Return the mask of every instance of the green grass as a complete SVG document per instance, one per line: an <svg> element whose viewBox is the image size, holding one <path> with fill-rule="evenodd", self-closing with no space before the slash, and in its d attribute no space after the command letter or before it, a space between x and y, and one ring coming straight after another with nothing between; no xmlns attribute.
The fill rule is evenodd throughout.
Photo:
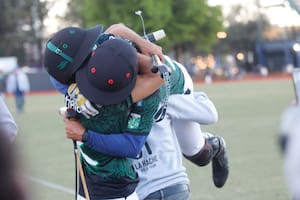
<svg viewBox="0 0 300 200"><path fill-rule="evenodd" d="M217 124L202 127L203 131L207 131L221 135L226 139L230 163L230 175L227 183L222 189L214 188L211 178L211 166L199 168L184 159L191 182L192 200L213 200L217 199L230 200L236 199L251 200L288 200L288 195L284 181L282 170L283 161L277 145L277 133L280 120L280 115L293 98L293 87L290 79L264 82L245 82L207 85L198 85L197 90L205 91L214 102L219 112L219 120ZM18 142L25 173L29 176L57 184L70 189L74 189L74 159L72 142L65 138L63 123L56 110L63 104L63 97L57 93L51 95L27 96L26 113L19 115L15 113L13 98L9 97L6 101L18 124L20 130L18 138ZM67 200L74 199L73 195L35 182L29 181L33 194L33 199L46 200L54 199Z"/></svg>

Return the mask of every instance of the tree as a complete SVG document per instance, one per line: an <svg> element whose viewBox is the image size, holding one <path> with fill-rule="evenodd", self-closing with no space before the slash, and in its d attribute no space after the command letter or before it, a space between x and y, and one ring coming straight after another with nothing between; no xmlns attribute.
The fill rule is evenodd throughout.
<svg viewBox="0 0 300 200"><path fill-rule="evenodd" d="M35 65L41 65L41 55L42 37L43 23L44 17L47 13L46 6L46 2L41 2L38 0L1 0L0 3L1 10L0 17L0 35L1 39L0 44L0 56L17 56L20 64ZM28 53L32 53L33 55L29 57ZM28 52L25 52L27 48Z"/></svg>
<svg viewBox="0 0 300 200"><path fill-rule="evenodd" d="M253 12L248 7L241 5L236 5L231 7L230 14L226 18L226 22L228 23L228 27L226 27L227 38L222 41L223 50L228 53L235 53L242 52L246 55L250 53L254 54L255 44L263 39L263 34L264 30L270 26L268 18L257 10ZM249 64L246 56L245 61L245 64Z"/></svg>
<svg viewBox="0 0 300 200"><path fill-rule="evenodd" d="M265 29L270 26L269 21L266 16L258 12L250 12L247 7L241 5L237 5L232 7L231 13L227 18L229 25L227 29L227 33L228 37L227 39L231 47L238 51L245 50L253 50L254 44L257 41L262 39L262 34ZM243 15L247 15L247 18L244 16ZM252 13L252 18L251 16Z"/></svg>
<svg viewBox="0 0 300 200"><path fill-rule="evenodd" d="M175 0L153 1L147 1L133 0L129 1L109 0L87 0L83 1L75 0L71 0L71 4L70 7L75 11L80 12L80 17L81 25L85 27L90 27L100 23L106 26L115 23L123 23L130 27L138 33L143 34L142 25L139 19L134 13L138 10L143 11L143 16L145 23L147 33L163 28L166 32L167 37L158 43L163 46L165 50L175 50L176 57L180 60L181 52L188 50L197 53L210 51L212 45L216 42L215 33L218 31L222 30L222 13L220 7L209 7L206 0ZM77 9L81 7L81 10Z"/></svg>

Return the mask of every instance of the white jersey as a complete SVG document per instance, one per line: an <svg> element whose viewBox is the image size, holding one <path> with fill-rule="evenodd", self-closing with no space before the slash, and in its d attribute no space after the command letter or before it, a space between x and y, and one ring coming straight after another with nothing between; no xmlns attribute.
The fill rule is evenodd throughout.
<svg viewBox="0 0 300 200"><path fill-rule="evenodd" d="M182 163L182 157L179 144L178 144L176 136L173 132L171 128L171 120L167 119L170 116L165 116L165 119L157 123L154 124L146 142L140 154L141 158L133 161L133 165L135 169L139 175L139 183L137 188L137 192L140 199L143 199L151 193L161 189L172 185L178 183L184 183L188 184L189 180L187 175L186 170Z"/></svg>
<svg viewBox="0 0 300 200"><path fill-rule="evenodd" d="M300 150L300 106L291 106L284 112L281 119L281 123L280 132L283 134L287 134L287 141L286 148L284 156L284 168L285 176L288 188L291 195L294 199L299 199L300 197L300 158L299 154Z"/></svg>
<svg viewBox="0 0 300 200"><path fill-rule="evenodd" d="M185 77L185 90L189 88L192 93L188 95L177 94L169 96L168 102L168 106L166 115L162 121L153 124L153 126L146 143L141 151L139 159L133 160L133 165L136 171L138 172L140 180L136 190L140 199L143 199L152 193L161 189L177 184L189 184L188 176L182 162L182 151L185 155L189 155L189 152L195 153L194 148L198 151L201 149L204 144L204 139L199 124L209 124L214 123L218 120L218 115L214 104L210 101L205 93L201 92L193 94L193 84L191 79L184 67L180 65Z"/></svg>
<svg viewBox="0 0 300 200"><path fill-rule="evenodd" d="M169 97L167 114L163 120L154 124L140 155L142 157L133 161L133 164L140 177L140 181L137 188L137 192L141 200L153 192L178 183L188 184L189 180L182 162L182 152L180 146L184 147L186 140L178 140L176 136L188 138L192 138L187 148L186 146L184 151L192 151L189 149L193 149L193 145L197 146L198 142L194 138L202 137L201 130L189 132L189 130L185 130L185 132L181 132L175 131L173 125L174 119L183 119L190 120L192 119L202 124L209 124L214 123L217 119L217 114L216 109L205 93L199 92L192 95L196 98L191 98L191 95L172 95Z"/></svg>
<svg viewBox="0 0 300 200"><path fill-rule="evenodd" d="M7 78L6 85L7 92L12 93L13 93L16 91L17 85L16 83L18 82L19 91L20 90L24 92L29 92L30 88L30 85L28 77L25 72L21 69L17 68L14 72L10 73Z"/></svg>
<svg viewBox="0 0 300 200"><path fill-rule="evenodd" d="M2 96L0 96L0 126L1 132L2 132L8 136L11 141L14 141L18 131L17 126L12 115L8 109L6 105Z"/></svg>

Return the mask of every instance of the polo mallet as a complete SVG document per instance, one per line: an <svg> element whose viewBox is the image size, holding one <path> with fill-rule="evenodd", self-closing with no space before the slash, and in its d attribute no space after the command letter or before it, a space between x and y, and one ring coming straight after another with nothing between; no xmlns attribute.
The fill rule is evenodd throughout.
<svg viewBox="0 0 300 200"><path fill-rule="evenodd" d="M163 64L160 60L157 55L152 55L152 60L153 66L151 70L153 74L154 73L160 72L161 76L164 80L164 83L166 91L166 95L162 101L162 105L158 110L154 116L155 121L157 122L161 121L164 117L166 112L167 107L167 103L170 92L170 71L168 71L168 67ZM163 29L160 30L146 35L146 32L143 18L142 13L143 12L139 10L134 13L139 16L142 24L143 32L144 36L143 37L147 40L154 42L161 39L165 37L166 35Z"/></svg>
<svg viewBox="0 0 300 200"><path fill-rule="evenodd" d="M75 200L77 200L78 188L78 170L80 176L84 192L86 200L90 200L90 198L86 182L82 166L80 159L80 147L77 146L77 143L74 139L73 141L73 145L75 160ZM59 108L59 113L61 116L65 116L67 118L71 120L77 120L77 113L73 109L69 109L66 107L63 107ZM77 169L79 168L79 170ZM77 167L78 165L78 168Z"/></svg>
<svg viewBox="0 0 300 200"><path fill-rule="evenodd" d="M164 117L166 113L167 108L168 96L169 98L171 88L170 87L170 73L172 73L168 70L168 66L164 65L160 60L157 55L153 55L152 58L153 66L151 70L154 73L160 72L161 77L164 79L165 92L166 92L165 96L162 100L162 105L157 111L154 116L155 122L157 122L161 121Z"/></svg>
<svg viewBox="0 0 300 200"><path fill-rule="evenodd" d="M164 30L162 29L159 30L151 33L150 34L146 34L146 32L144 22L142 15L142 11L140 10L136 11L135 10L135 14L139 16L142 24L143 34L143 38L150 41L150 42L154 42L159 40L165 37L166 35Z"/></svg>

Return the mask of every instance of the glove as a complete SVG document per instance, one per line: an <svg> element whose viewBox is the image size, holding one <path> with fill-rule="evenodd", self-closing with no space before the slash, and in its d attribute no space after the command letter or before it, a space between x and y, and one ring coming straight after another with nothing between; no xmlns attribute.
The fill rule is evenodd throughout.
<svg viewBox="0 0 300 200"><path fill-rule="evenodd" d="M162 79L163 77L163 73L168 72L168 73L170 76L172 72L171 68L164 64L157 64L159 65L155 65L151 68L151 72L153 73L157 73L159 71L161 75Z"/></svg>
<svg viewBox="0 0 300 200"><path fill-rule="evenodd" d="M160 61L159 57L156 55L152 55L152 59L153 67L151 68L151 72L154 73L160 72L161 78L163 78L163 74L168 72L169 77L170 76L172 72L172 69Z"/></svg>
<svg viewBox="0 0 300 200"><path fill-rule="evenodd" d="M78 88L76 83L72 83L68 88L65 98L65 102L67 107L70 108L72 108L79 113L83 114L88 120L91 116L94 116L98 114L99 113L97 109L92 105L90 101L83 96L80 92L79 88Z"/></svg>

